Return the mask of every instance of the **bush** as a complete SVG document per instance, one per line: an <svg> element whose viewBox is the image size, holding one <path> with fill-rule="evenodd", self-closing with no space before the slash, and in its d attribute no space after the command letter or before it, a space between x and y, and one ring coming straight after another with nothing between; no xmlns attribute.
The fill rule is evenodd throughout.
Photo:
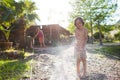
<svg viewBox="0 0 120 80"><path fill-rule="evenodd" d="M4 51L0 52L0 59L24 59L24 56L25 52L23 51L14 51L6 52L8 51Z"/></svg>
<svg viewBox="0 0 120 80"><path fill-rule="evenodd" d="M115 39L120 40L120 30L119 32L115 34Z"/></svg>
<svg viewBox="0 0 120 80"><path fill-rule="evenodd" d="M113 42L114 38L113 39L112 34L111 36L110 34L105 37L106 42Z"/></svg>
<svg viewBox="0 0 120 80"><path fill-rule="evenodd" d="M100 51L102 54L106 54L107 56L107 54L112 56L116 56L116 57L120 58L120 50L119 52L120 48L120 45L112 45L108 46L104 46L99 49L96 49L96 51Z"/></svg>
<svg viewBox="0 0 120 80"><path fill-rule="evenodd" d="M99 39L99 32L94 33L93 35L95 39ZM104 37L103 33L102 35L101 33L102 37L103 39Z"/></svg>
<svg viewBox="0 0 120 80"><path fill-rule="evenodd" d="M25 73L30 71L30 60L29 62L25 62L22 60L0 60L0 80L28 80L26 79L20 79L26 75ZM29 72L28 75L29 77Z"/></svg>

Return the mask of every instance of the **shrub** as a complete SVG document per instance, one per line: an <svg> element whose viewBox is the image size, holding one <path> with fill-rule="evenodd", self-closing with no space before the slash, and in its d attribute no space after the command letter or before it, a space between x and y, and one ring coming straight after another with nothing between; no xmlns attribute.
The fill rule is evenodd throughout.
<svg viewBox="0 0 120 80"><path fill-rule="evenodd" d="M99 32L95 32L97 33L93 33L95 34L93 35L95 39L99 39ZM102 35L101 33L102 37L103 39L104 37L103 33Z"/></svg>
<svg viewBox="0 0 120 80"><path fill-rule="evenodd" d="M24 57L25 55L24 56L25 52L23 51L8 51L10 52L6 51L1 51L0 54L0 59L24 59Z"/></svg>
<svg viewBox="0 0 120 80"><path fill-rule="evenodd" d="M120 40L120 30L119 32L115 34L115 38L118 40Z"/></svg>
<svg viewBox="0 0 120 80"><path fill-rule="evenodd" d="M113 42L114 39L113 36L109 34L109 36L108 34L105 38L106 42Z"/></svg>

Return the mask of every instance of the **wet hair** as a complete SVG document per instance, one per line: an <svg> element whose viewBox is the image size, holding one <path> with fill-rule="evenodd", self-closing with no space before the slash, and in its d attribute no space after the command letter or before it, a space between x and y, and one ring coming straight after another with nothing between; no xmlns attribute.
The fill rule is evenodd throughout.
<svg viewBox="0 0 120 80"><path fill-rule="evenodd" d="M78 21L79 19L80 23L81 21L84 27L84 22L82 18L81 17L77 17L74 21L74 25L77 26L76 23L77 19Z"/></svg>

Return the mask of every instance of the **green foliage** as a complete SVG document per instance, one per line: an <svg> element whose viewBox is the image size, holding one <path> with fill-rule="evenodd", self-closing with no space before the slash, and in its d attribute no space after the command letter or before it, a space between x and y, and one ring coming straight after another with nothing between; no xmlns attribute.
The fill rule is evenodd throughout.
<svg viewBox="0 0 120 80"><path fill-rule="evenodd" d="M119 46L115 45L117 46L113 45L112 45L110 46L104 46L99 49L96 49L96 51L99 51L103 54L114 56L119 57L120 59L120 53L119 49L120 51L120 46L118 45Z"/></svg>
<svg viewBox="0 0 120 80"><path fill-rule="evenodd" d="M70 17L70 21L71 23L74 19L75 18L79 16L83 18L85 21L86 22L90 24L92 22L93 27L94 25L93 30L95 26L96 27L95 25L99 24L98 23L98 21L103 25L107 23L108 21L105 20L110 20L109 17L112 16L112 15L115 11L117 7L117 6L116 2L108 0L104 1L106 0L96 0L98 1L94 0L72 0L71 5L72 3L73 9L73 10L70 15L71 15Z"/></svg>
<svg viewBox="0 0 120 80"><path fill-rule="evenodd" d="M24 14L27 25L28 27L31 23L32 22L36 19L40 20L38 16L35 12L36 9L37 11L36 5L35 7L35 2L33 2L30 0L25 0L24 2L24 6L22 6L24 10Z"/></svg>
<svg viewBox="0 0 120 80"><path fill-rule="evenodd" d="M111 1L107 0L106 1L102 0L96 0L98 1L92 0L75 0L72 2L71 3L73 7L73 10L71 14L71 18L75 18L76 16L80 16L84 18L86 20L90 21L90 19L93 19L93 21L97 19L98 20L99 19L103 19L101 20L105 19L102 17L107 17L109 15L110 17L110 14L116 10L117 6L117 4L115 2L111 3Z"/></svg>
<svg viewBox="0 0 120 80"><path fill-rule="evenodd" d="M69 32L73 34L75 29L75 27L73 23L72 24L71 22L67 28L68 31L71 31Z"/></svg>
<svg viewBox="0 0 120 80"><path fill-rule="evenodd" d="M90 24L87 22L86 21L85 26L88 30L89 33L91 29L91 28Z"/></svg>
<svg viewBox="0 0 120 80"><path fill-rule="evenodd" d="M102 26L102 32L105 32L103 33L111 31L115 29L115 26L113 25L106 25Z"/></svg>
<svg viewBox="0 0 120 80"><path fill-rule="evenodd" d="M26 62L13 60L11 61L7 60L5 61L1 60L0 63L0 80L20 80L23 75L24 72L30 70L29 64L30 65L29 63L31 62Z"/></svg>
<svg viewBox="0 0 120 80"><path fill-rule="evenodd" d="M95 32L97 33L93 33L95 34L93 35L95 39L99 39L99 32ZM104 36L105 35L101 34L102 38L104 38Z"/></svg>
<svg viewBox="0 0 120 80"><path fill-rule="evenodd" d="M120 30L119 32L115 34L115 38L120 41Z"/></svg>
<svg viewBox="0 0 120 80"><path fill-rule="evenodd" d="M79 16L83 18L85 22L90 25L91 36L93 36L92 34L95 29L98 28L97 30L98 30L101 35L101 31L102 32L101 30L101 25L104 25L108 23L109 24L108 22L111 20L109 19L116 10L117 9L117 5L116 1L110 0L72 0L71 4L72 4L73 8L73 12L72 10L70 16L70 21L71 23L74 19L75 18ZM100 36L99 40L101 45L102 45L102 40ZM104 31L106 29L102 29L104 32L108 31L109 30ZM96 38L98 38L97 35Z"/></svg>
<svg viewBox="0 0 120 80"><path fill-rule="evenodd" d="M37 14L34 12L37 8L36 9L35 3L29 0L22 1L16 2L14 0L8 1L10 0L4 0L0 3L2 4L0 7L0 12L1 10L0 17L1 17L0 22L1 23L5 25L6 25L6 21L10 23L9 24L13 23L14 22L20 18L23 17L25 18L27 22L31 21L30 22L36 19L39 19Z"/></svg>
<svg viewBox="0 0 120 80"><path fill-rule="evenodd" d="M3 26L0 26L0 30L2 31L5 36L7 42L8 41L9 43L9 39L10 33L12 29L13 28L9 28L9 30L4 28Z"/></svg>
<svg viewBox="0 0 120 80"><path fill-rule="evenodd" d="M17 2L14 0L2 0L0 3L1 4L0 7L0 30L3 31L4 35L5 36L7 41L8 41L10 33L12 29L11 27L15 26L15 24L20 24L20 25L22 24L19 22L22 18L23 22L21 23L26 23L23 25L26 27L30 25L32 21L33 22L36 18L37 19L39 20L38 16L35 12L36 8L37 9L34 2L33 2L29 0L21 0Z"/></svg>
<svg viewBox="0 0 120 80"><path fill-rule="evenodd" d="M105 42L113 42L114 38L113 37L110 33L108 33L105 38Z"/></svg>

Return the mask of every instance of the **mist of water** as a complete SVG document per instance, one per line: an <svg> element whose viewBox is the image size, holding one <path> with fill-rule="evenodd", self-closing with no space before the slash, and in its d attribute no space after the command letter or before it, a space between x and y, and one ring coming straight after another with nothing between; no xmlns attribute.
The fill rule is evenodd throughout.
<svg viewBox="0 0 120 80"><path fill-rule="evenodd" d="M56 49L60 49L58 50L61 51L56 57L57 57L54 65L55 65L54 71L52 73L50 80L75 80L76 78L76 72L75 65L74 52L74 48L69 46L65 46L67 47L62 48L64 47L60 48L60 47Z"/></svg>

